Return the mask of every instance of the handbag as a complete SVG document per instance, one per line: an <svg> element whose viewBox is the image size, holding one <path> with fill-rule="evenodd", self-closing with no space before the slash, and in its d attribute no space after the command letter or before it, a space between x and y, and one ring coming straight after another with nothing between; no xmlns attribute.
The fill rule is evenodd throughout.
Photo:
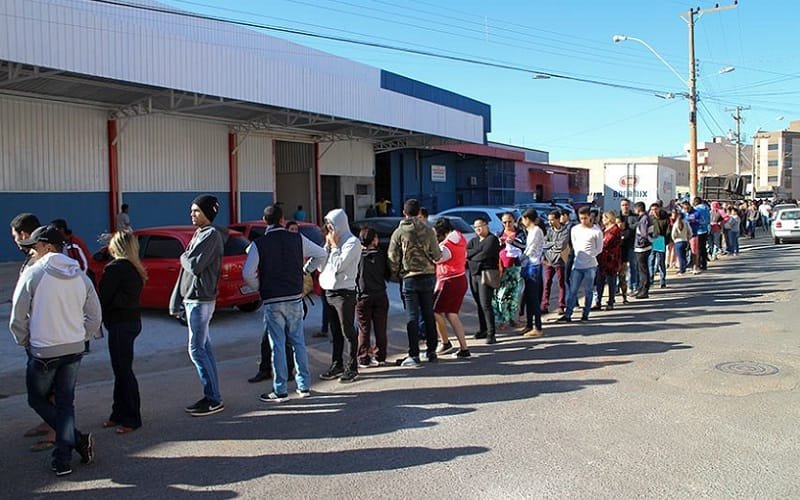
<svg viewBox="0 0 800 500"><path fill-rule="evenodd" d="M500 287L501 276L499 269L487 269L481 271L481 281L482 285L488 286L489 288L496 289Z"/></svg>

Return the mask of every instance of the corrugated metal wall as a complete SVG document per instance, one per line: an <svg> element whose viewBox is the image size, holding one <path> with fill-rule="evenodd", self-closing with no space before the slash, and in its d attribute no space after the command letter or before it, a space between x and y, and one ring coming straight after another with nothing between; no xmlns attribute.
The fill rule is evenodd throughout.
<svg viewBox="0 0 800 500"><path fill-rule="evenodd" d="M273 152L273 140L269 137L258 135L249 135L240 143L238 152L239 191L257 191L270 192L274 191ZM242 140L241 134L238 140Z"/></svg>
<svg viewBox="0 0 800 500"><path fill-rule="evenodd" d="M0 188L1 192L70 192L103 191L108 189L106 114L100 110L70 105L0 96Z"/></svg>
<svg viewBox="0 0 800 500"><path fill-rule="evenodd" d="M274 37L222 23L181 17L79 0L1 0L0 18L5 29L0 31L0 59L123 81L128 81L317 113L480 143L484 142L484 117L382 88L380 70Z"/></svg>
<svg viewBox="0 0 800 500"><path fill-rule="evenodd" d="M336 175L370 177L374 177L375 161L375 154L371 144L364 142L351 141L332 143L321 143L319 148L322 155L320 159L320 171L322 175Z"/></svg>
<svg viewBox="0 0 800 500"><path fill-rule="evenodd" d="M125 192L168 192L229 191L228 162L228 131L226 126L199 121L159 115L150 115L121 120L119 126L121 130L118 143L119 155L120 191Z"/></svg>

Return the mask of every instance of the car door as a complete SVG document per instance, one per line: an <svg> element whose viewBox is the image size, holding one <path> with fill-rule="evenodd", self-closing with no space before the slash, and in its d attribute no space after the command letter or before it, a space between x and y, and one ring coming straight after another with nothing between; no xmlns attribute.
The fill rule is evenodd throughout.
<svg viewBox="0 0 800 500"><path fill-rule="evenodd" d="M142 307L164 309L169 306L169 298L177 279L180 266L180 256L185 250L182 241L178 238L166 235L149 235L140 239L142 246L141 252L142 262L148 273L148 278L144 286L140 300Z"/></svg>

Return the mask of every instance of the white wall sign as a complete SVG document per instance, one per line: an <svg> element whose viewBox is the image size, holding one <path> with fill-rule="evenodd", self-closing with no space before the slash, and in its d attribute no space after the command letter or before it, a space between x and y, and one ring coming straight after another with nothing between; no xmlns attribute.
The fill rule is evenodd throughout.
<svg viewBox="0 0 800 500"><path fill-rule="evenodd" d="M446 165L431 165L431 182L446 182Z"/></svg>

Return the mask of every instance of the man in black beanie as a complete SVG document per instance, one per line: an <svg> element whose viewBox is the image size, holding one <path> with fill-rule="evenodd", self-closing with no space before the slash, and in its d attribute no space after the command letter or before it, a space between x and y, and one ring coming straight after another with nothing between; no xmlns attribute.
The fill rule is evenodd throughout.
<svg viewBox="0 0 800 500"><path fill-rule="evenodd" d="M197 228L186 250L180 257L181 269L170 300L170 315L179 316L182 306L185 311L189 334L188 347L190 358L195 365L204 391L204 397L194 404L184 409L193 416L206 416L225 410L220 393L216 364L211 348L209 333L209 324L214 312L217 292L217 286L222 266L223 246L223 236L211 225L219 210L219 203L216 197L209 195L201 195L194 199L190 211L192 224Z"/></svg>

